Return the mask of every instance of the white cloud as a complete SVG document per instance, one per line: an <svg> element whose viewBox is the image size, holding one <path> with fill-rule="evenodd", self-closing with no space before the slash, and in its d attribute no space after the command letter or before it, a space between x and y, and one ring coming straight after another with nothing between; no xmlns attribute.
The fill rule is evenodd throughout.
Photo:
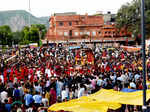
<svg viewBox="0 0 150 112"><path fill-rule="evenodd" d="M106 12L108 11L117 12L117 11L121 6L123 4L127 2L133 1L131 0L30 0L31 2L31 12L36 16L50 16L52 13L57 12L72 12L72 11L83 14L87 12L89 13L93 13L97 11L101 11ZM1 5L0 10L14 10L19 9L28 10L28 4L29 0L3 0L2 2L1 0Z"/></svg>

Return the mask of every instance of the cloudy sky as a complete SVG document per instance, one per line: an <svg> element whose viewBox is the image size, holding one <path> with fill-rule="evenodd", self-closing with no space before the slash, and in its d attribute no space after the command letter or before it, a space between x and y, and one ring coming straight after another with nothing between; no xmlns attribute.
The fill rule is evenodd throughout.
<svg viewBox="0 0 150 112"><path fill-rule="evenodd" d="M82 14L86 13L93 14L97 11L101 11L105 13L105 12L110 11L114 13L120 8L122 4L124 4L128 2L130 2L133 0L30 0L31 2L31 13L36 16L38 17L45 16L49 16L54 13L65 12L77 12L78 14ZM0 5L0 11L7 10L24 10L28 11L29 4L29 0L1 0Z"/></svg>

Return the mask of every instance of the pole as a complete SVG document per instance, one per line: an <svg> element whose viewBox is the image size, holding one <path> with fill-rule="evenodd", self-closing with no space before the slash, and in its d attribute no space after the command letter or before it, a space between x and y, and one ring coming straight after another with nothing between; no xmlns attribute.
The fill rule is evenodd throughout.
<svg viewBox="0 0 150 112"><path fill-rule="evenodd" d="M31 25L31 18L29 13L29 28ZM31 14L31 9L30 4L31 6L30 1L30 0L29 1L29 11Z"/></svg>
<svg viewBox="0 0 150 112"><path fill-rule="evenodd" d="M146 112L147 108L146 103L146 71L145 60L146 62L145 57L146 59L145 52L145 16L144 12L145 14L144 8L145 10L145 4L144 0L141 0L141 28L142 42L142 51L143 65L143 107L142 105L143 112Z"/></svg>

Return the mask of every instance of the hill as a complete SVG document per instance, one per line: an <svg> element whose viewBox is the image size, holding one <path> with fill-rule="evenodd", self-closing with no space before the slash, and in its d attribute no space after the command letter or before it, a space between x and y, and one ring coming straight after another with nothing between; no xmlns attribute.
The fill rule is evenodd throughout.
<svg viewBox="0 0 150 112"><path fill-rule="evenodd" d="M48 29L49 24L48 19L49 21L49 17L39 17L39 18L34 16L28 12L24 10L13 10L11 11L0 11L0 26L3 25L9 25L11 27L12 31L19 31L25 26L29 25L29 15L30 17L31 24L45 24Z"/></svg>

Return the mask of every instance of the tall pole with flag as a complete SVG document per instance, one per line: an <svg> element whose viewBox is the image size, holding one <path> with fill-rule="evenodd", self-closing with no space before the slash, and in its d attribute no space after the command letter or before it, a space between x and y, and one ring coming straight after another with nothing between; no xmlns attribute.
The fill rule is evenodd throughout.
<svg viewBox="0 0 150 112"><path fill-rule="evenodd" d="M142 42L142 51L143 65L143 107L142 105L143 112L146 112L147 111L146 100L146 68L145 64L146 60L145 57L146 59L145 50L145 0L141 0L141 28Z"/></svg>

